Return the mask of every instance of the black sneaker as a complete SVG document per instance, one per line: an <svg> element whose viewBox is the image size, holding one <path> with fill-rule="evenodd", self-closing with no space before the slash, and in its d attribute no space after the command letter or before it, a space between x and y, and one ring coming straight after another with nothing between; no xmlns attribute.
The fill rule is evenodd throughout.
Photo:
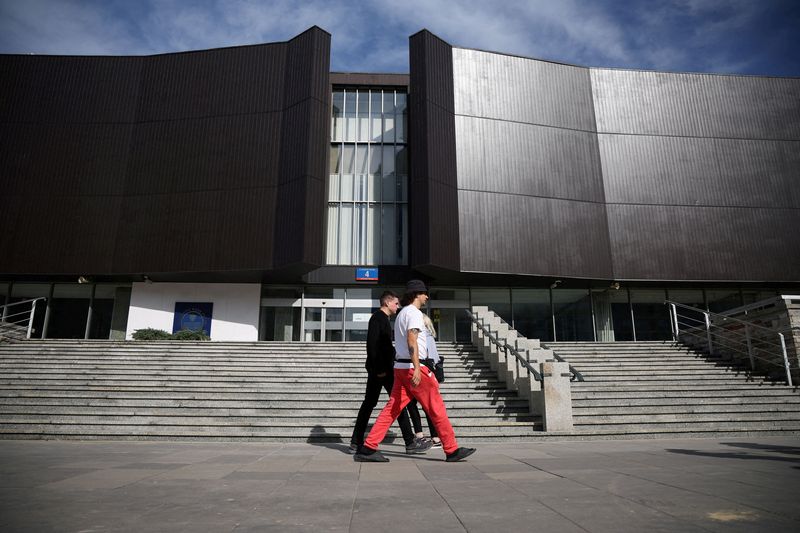
<svg viewBox="0 0 800 533"><path fill-rule="evenodd" d="M367 448L362 447L356 452L354 456L354 460L358 462L389 462L389 459L383 455L380 451L376 450L371 450Z"/></svg>
<svg viewBox="0 0 800 533"><path fill-rule="evenodd" d="M474 448L461 447L452 453L446 456L446 462L456 462L465 459L474 453L477 450Z"/></svg>
<svg viewBox="0 0 800 533"><path fill-rule="evenodd" d="M348 453L352 455L357 453L359 446L359 445L355 443L351 443L349 446L348 451Z"/></svg>
<svg viewBox="0 0 800 533"><path fill-rule="evenodd" d="M432 446L432 442L421 438L417 438L410 444L406 445L406 454L422 454L427 452Z"/></svg>

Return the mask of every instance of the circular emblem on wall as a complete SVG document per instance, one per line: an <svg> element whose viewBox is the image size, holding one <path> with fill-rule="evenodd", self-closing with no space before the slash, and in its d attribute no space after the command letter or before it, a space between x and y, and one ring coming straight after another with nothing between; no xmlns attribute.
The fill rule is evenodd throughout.
<svg viewBox="0 0 800 533"><path fill-rule="evenodd" d="M201 310L195 309L188 309L182 314L180 323L181 329L197 332L203 330L204 318L205 318Z"/></svg>

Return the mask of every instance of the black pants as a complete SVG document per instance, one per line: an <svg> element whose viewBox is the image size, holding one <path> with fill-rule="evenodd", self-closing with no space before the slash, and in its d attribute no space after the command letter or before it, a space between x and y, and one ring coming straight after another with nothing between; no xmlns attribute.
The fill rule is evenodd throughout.
<svg viewBox="0 0 800 533"><path fill-rule="evenodd" d="M354 430L351 439L351 443L358 445L363 444L365 432L371 415L380 397L381 389L386 390L387 394L391 394L394 382L394 372L390 370L383 378L371 373L369 373L365 393L365 397L359 410ZM407 412L404 408L398 418L398 422L406 445L410 444L414 441L415 437Z"/></svg>

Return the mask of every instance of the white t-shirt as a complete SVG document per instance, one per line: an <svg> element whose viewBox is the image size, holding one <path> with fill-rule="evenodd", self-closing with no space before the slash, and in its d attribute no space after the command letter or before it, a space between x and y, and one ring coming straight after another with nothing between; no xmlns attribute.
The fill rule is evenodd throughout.
<svg viewBox="0 0 800 533"><path fill-rule="evenodd" d="M408 331L412 329L418 329L419 333L417 339L417 351L420 360L427 358L427 343L428 333L424 323L422 312L413 305L410 304L401 309L396 318L394 328L396 355L396 359L410 359L408 348ZM403 369L413 368L413 363L405 363L395 362L394 368Z"/></svg>

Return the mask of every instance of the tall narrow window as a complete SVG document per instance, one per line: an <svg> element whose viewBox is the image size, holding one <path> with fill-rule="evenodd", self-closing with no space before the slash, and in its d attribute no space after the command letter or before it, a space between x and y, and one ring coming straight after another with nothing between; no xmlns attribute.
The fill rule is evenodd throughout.
<svg viewBox="0 0 800 533"><path fill-rule="evenodd" d="M327 212L326 263L333 265L384 265L407 264L407 238L408 230L407 213L408 166L406 141L407 117L405 91L386 88L343 88L334 90L332 102L330 165Z"/></svg>

